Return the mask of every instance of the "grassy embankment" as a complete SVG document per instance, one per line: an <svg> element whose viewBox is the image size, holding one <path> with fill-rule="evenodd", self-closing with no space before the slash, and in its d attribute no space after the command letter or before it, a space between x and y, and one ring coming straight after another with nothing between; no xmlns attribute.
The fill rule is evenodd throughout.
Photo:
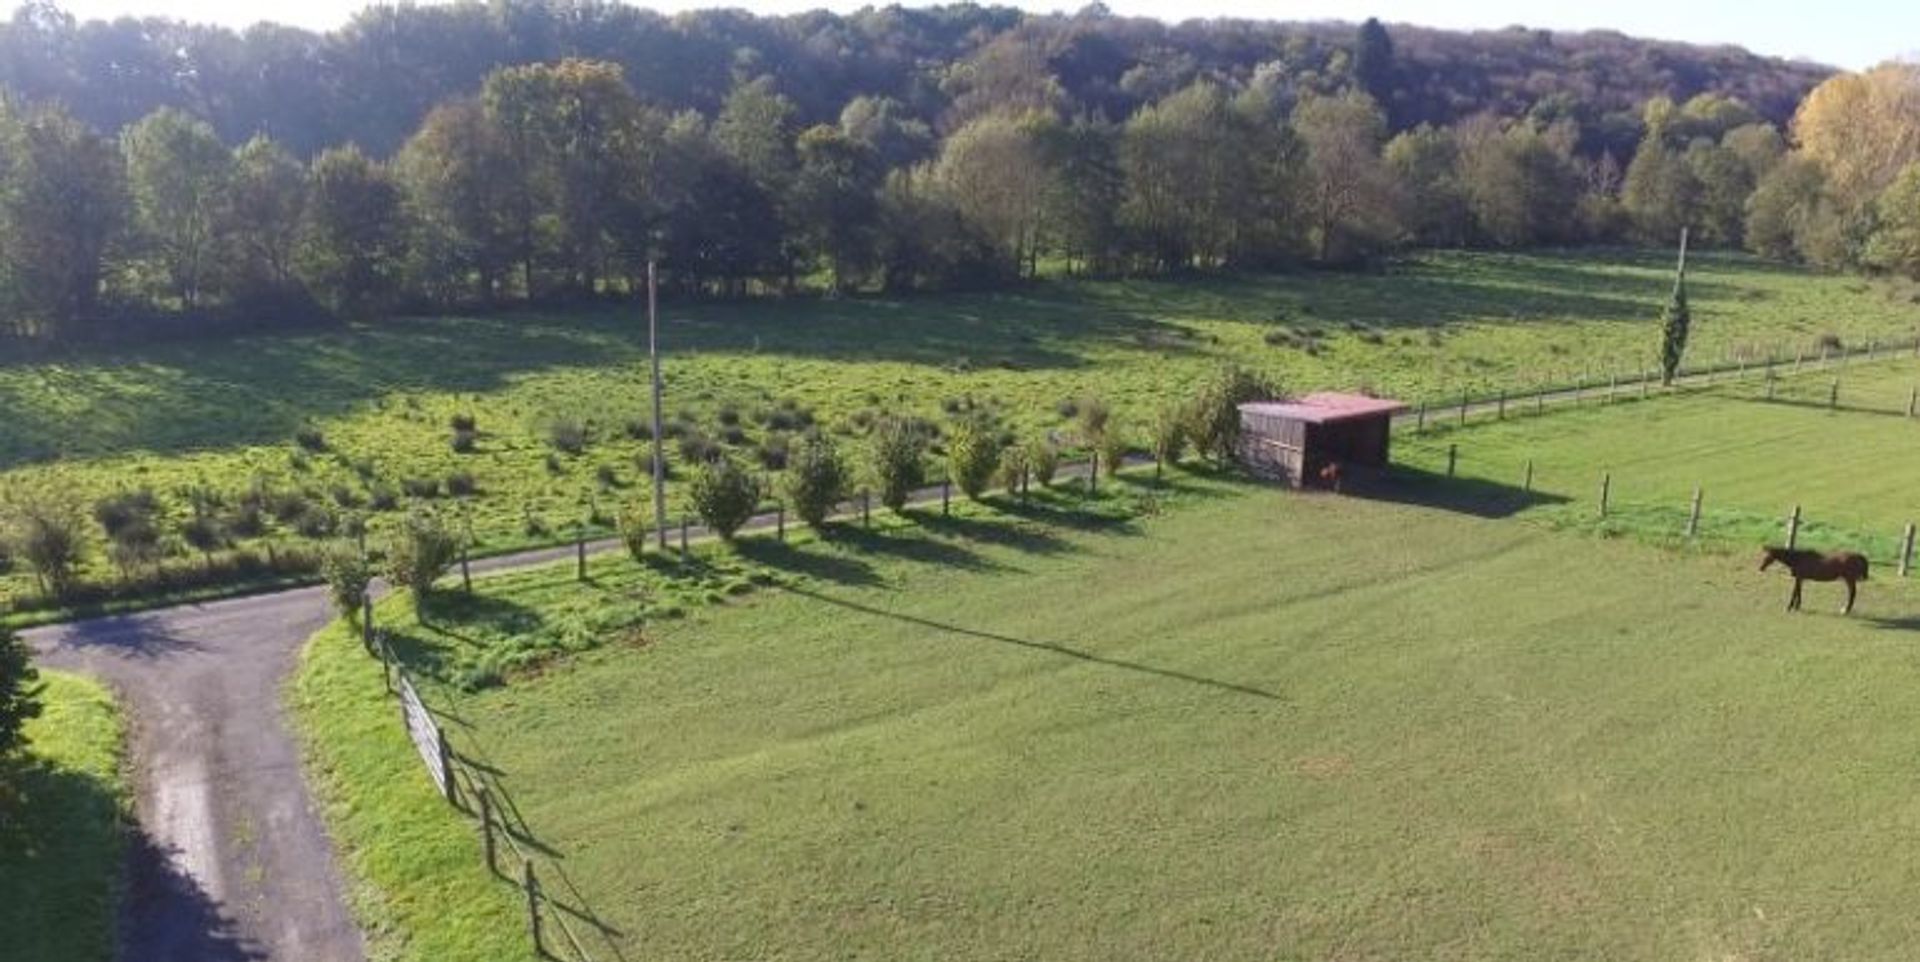
<svg viewBox="0 0 1920 962"><path fill-rule="evenodd" d="M24 761L0 788L0 942L9 957L44 962L105 962L113 958L127 815L122 770L122 723L109 691L93 681L63 672L43 671L45 712L26 726L30 744Z"/></svg>

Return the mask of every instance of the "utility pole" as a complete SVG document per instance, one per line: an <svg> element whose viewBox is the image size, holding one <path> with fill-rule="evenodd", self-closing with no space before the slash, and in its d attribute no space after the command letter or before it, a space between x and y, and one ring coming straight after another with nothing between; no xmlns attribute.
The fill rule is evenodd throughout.
<svg viewBox="0 0 1920 962"><path fill-rule="evenodd" d="M660 354L658 346L657 283L656 263L649 260L647 275L647 290L649 333L649 351L651 364L652 428L652 466L656 528L659 549L664 553L668 548L667 519L665 495L665 472L662 404L663 398Z"/></svg>

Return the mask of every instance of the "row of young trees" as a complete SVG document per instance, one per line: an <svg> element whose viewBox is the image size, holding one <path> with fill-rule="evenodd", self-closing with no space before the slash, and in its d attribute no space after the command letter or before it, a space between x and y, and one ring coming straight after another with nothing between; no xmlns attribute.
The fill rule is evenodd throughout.
<svg viewBox="0 0 1920 962"><path fill-rule="evenodd" d="M223 323L254 323L615 295L636 291L652 259L677 289L702 294L988 285L1056 269L1107 274L1356 262L1399 247L1642 242L1666 246L1688 225L1699 242L1839 265L1912 266L1919 177L1898 178L1920 138L1910 66L1832 79L1810 97L1793 126L1800 149L1741 101L1712 94L1645 104L1642 138L1625 166L1612 153L1584 154L1579 122L1479 115L1443 128L1424 124L1391 136L1387 116L1367 92L1366 57L1343 90L1288 98L1271 86L1195 82L1117 122L1064 111L1013 88L942 138L897 100L859 96L830 124L799 125L797 107L768 75L737 85L714 115L668 111L637 98L614 63L579 60L504 68L489 75L477 96L439 105L389 161L345 145L304 163L264 136L229 151L208 123L167 107L105 139L52 106L0 105L0 324L18 336L56 337Z"/></svg>

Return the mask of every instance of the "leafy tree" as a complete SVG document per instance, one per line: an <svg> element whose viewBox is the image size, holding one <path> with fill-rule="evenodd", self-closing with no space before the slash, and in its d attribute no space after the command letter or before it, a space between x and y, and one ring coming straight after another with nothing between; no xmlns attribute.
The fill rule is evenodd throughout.
<svg viewBox="0 0 1920 962"><path fill-rule="evenodd" d="M256 135L235 152L226 201L220 208L226 219L219 232L226 240L233 257L231 286L244 292L283 291L295 284L295 263L306 201L307 171L283 146L264 136Z"/></svg>
<svg viewBox="0 0 1920 962"><path fill-rule="evenodd" d="M980 235L990 240L1013 276L1029 273L1036 264L1041 244L1042 218L1050 180L1037 128L1049 122L1041 115L1021 117L1004 114L992 114L976 119L947 138L935 168L935 176L949 201Z"/></svg>
<svg viewBox="0 0 1920 962"><path fill-rule="evenodd" d="M417 617L425 621L428 601L434 585L459 558L459 543L437 515L423 509L414 509L391 538L386 554L388 580L396 586L411 590Z"/></svg>
<svg viewBox="0 0 1920 962"><path fill-rule="evenodd" d="M1544 128L1531 121L1504 123L1485 114L1461 124L1454 132L1458 143L1461 181L1473 220L1475 240L1499 246L1522 246L1568 239L1573 225L1568 215L1576 206L1581 183L1570 156L1575 133L1569 124L1557 122Z"/></svg>
<svg viewBox="0 0 1920 962"><path fill-rule="evenodd" d="M31 653L25 642L4 625L0 625L0 763L8 762L27 745L23 728L27 722L42 715L44 685L39 683L39 674L32 664Z"/></svg>
<svg viewBox="0 0 1920 962"><path fill-rule="evenodd" d="M1682 155L1662 143L1650 134L1640 147L1626 171L1622 192L1622 202L1643 242L1653 244L1677 236L1680 230L1698 220L1700 186Z"/></svg>
<svg viewBox="0 0 1920 962"><path fill-rule="evenodd" d="M1002 484L1008 492L1019 492L1024 488L1033 471L1032 452L1030 445L1013 443L1002 450L998 469Z"/></svg>
<svg viewBox="0 0 1920 962"><path fill-rule="evenodd" d="M321 556L321 575L328 587L329 600L337 616L346 619L352 626L359 627L363 603L372 579L372 570L365 555L353 543L341 542L329 546Z"/></svg>
<svg viewBox="0 0 1920 962"><path fill-rule="evenodd" d="M1027 462L1033 479L1043 487L1050 486L1058 471L1060 463L1060 453L1056 445L1045 439L1037 439L1028 445Z"/></svg>
<svg viewBox="0 0 1920 962"><path fill-rule="evenodd" d="M227 221L223 208L231 196L233 159L210 125L173 108L163 108L123 131L121 137L135 224L141 237L152 244L170 283L171 292L188 310L200 305L220 251L220 230Z"/></svg>
<svg viewBox="0 0 1920 962"><path fill-rule="evenodd" d="M1241 428L1239 406L1247 402L1271 399L1278 394L1276 387L1263 376L1235 365L1224 369L1206 382L1193 397L1186 412L1184 433L1199 453L1221 465L1230 464L1235 457Z"/></svg>
<svg viewBox="0 0 1920 962"><path fill-rule="evenodd" d="M830 288L836 292L846 287L850 278L857 278L870 260L873 247L871 228L876 207L877 169L869 151L834 127L818 125L803 132L798 143L799 164L789 203L803 243L823 257L831 272Z"/></svg>
<svg viewBox="0 0 1920 962"><path fill-rule="evenodd" d="M1749 166L1730 149L1702 139L1693 142L1682 155L1688 174L1698 189L1697 204L1700 239L1709 245L1738 248L1743 240L1746 201L1754 189L1755 182Z"/></svg>
<svg viewBox="0 0 1920 962"><path fill-rule="evenodd" d="M1187 441L1187 420L1178 406L1165 406L1157 414L1152 425L1151 439L1152 453L1156 462L1156 475L1166 464L1178 464L1184 453Z"/></svg>
<svg viewBox="0 0 1920 962"><path fill-rule="evenodd" d="M1369 17L1359 28L1355 44L1355 51L1351 64L1354 79L1360 90L1369 96L1375 103L1384 105L1391 102L1396 78L1393 43L1387 31L1377 18Z"/></svg>
<svg viewBox="0 0 1920 962"><path fill-rule="evenodd" d="M962 422L946 439L948 476L969 499L978 500L991 482L1001 463L1001 447L998 436L991 426L978 419L971 419Z"/></svg>
<svg viewBox="0 0 1920 962"><path fill-rule="evenodd" d="M1459 246L1467 241L1470 229L1470 215L1459 172L1459 148L1450 131L1423 125L1398 135L1385 145L1382 159L1389 175L1399 187L1400 212L1399 219L1408 236L1417 243L1430 246Z"/></svg>
<svg viewBox="0 0 1920 962"><path fill-rule="evenodd" d="M1358 92L1335 97L1308 97L1295 108L1292 121L1306 147L1307 161L1304 180L1305 210L1310 220L1316 259L1324 263L1348 260L1369 251L1392 236L1392 188L1379 156L1386 123L1371 98Z"/></svg>
<svg viewBox="0 0 1920 962"><path fill-rule="evenodd" d="M930 157L935 141L933 133L925 121L913 115L906 105L893 98L860 95L847 102L839 116L839 127L846 138L869 152L882 171L909 166Z"/></svg>
<svg viewBox="0 0 1920 962"><path fill-rule="evenodd" d="M124 226L126 210L124 169L117 149L60 109L48 107L16 108L0 98L0 309L18 335L56 335L95 315L107 266L106 253Z"/></svg>
<svg viewBox="0 0 1920 962"><path fill-rule="evenodd" d="M1806 157L1819 163L1828 175L1828 189L1843 209L1856 210L1868 205L1908 165L1920 159L1920 63L1889 62L1864 73L1838 73L1808 93L1792 120L1792 135Z"/></svg>
<svg viewBox="0 0 1920 962"><path fill-rule="evenodd" d="M344 314L366 314L385 309L396 295L404 243L400 192L387 171L355 147L328 149L314 160L297 256L298 269L303 279L332 311Z"/></svg>
<svg viewBox="0 0 1920 962"><path fill-rule="evenodd" d="M816 530L822 529L831 511L846 498L849 485L847 468L831 440L823 433L806 436L790 453L784 480L784 497L799 518Z"/></svg>
<svg viewBox="0 0 1920 962"><path fill-rule="evenodd" d="M415 284L444 299L468 292L482 302L496 301L515 260L517 236L512 216L518 189L512 181L514 166L507 139L476 101L458 101L435 108L403 147L394 164L396 177L405 193L413 237L410 247Z"/></svg>
<svg viewBox="0 0 1920 962"><path fill-rule="evenodd" d="M1680 258L1673 292L1662 318L1662 385L1671 385L1678 373L1683 360L1690 332L1691 318L1686 295L1685 280L1686 234L1682 232Z"/></svg>
<svg viewBox="0 0 1920 962"><path fill-rule="evenodd" d="M899 418L886 418L875 425L870 439L869 470L879 490L882 503L897 512L903 510L912 493L925 484L924 456L926 441L923 431L912 422Z"/></svg>
<svg viewBox="0 0 1920 962"><path fill-rule="evenodd" d="M690 482L689 499L696 512L707 527L724 540L731 541L737 532L754 514L762 495L759 480L740 466L731 456L723 456L698 466Z"/></svg>
<svg viewBox="0 0 1920 962"><path fill-rule="evenodd" d="M1920 279L1920 163L1914 163L1903 170L1876 201L1876 224L1864 254L1866 262L1874 267Z"/></svg>
<svg viewBox="0 0 1920 962"><path fill-rule="evenodd" d="M1748 248L1756 253L1782 260L1803 256L1811 245L1816 225L1833 217L1825 173L1817 161L1795 153L1777 164L1762 177L1746 204L1745 242Z"/></svg>

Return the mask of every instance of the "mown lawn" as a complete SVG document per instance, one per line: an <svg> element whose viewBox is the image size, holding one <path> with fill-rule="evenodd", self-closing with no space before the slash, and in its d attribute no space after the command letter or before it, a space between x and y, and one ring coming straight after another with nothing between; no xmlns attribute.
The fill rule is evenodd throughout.
<svg viewBox="0 0 1920 962"><path fill-rule="evenodd" d="M690 430L724 441L750 462L810 421L843 433L881 413L909 413L938 420L983 407L1028 436L1069 426L1067 401L1097 393L1113 403L1122 432L1139 433L1155 407L1187 397L1193 384L1229 361L1262 369L1290 388L1368 387L1415 399L1643 368L1656 342L1653 325L1669 283L1665 256L1587 251L1558 254L1434 254L1382 272L1166 282L1051 282L1009 293L898 299L667 305L667 414ZM0 362L0 490L43 490L84 505L118 490L151 486L175 523L187 516L186 487L205 486L232 503L254 486L339 515L371 512L376 532L398 518L407 481L439 487L464 474L479 487L468 509L482 551L564 539L592 517L601 531L642 486L641 446L626 426L648 418L643 318L628 308L591 313L422 318L333 332ZM1707 256L1693 271L1696 359L1806 346L1828 333L1848 341L1913 336L1911 286L1808 274L1744 258ZM582 455L553 454L548 427L561 418L585 421L590 441ZM449 420L471 413L480 432L473 453L454 452ZM0 579L0 598L31 590L18 566ZM295 434L315 429L324 450L301 452ZM113 573L98 549L87 569L98 580ZM270 537L288 537L300 524L268 519ZM372 504L398 494L395 509L372 511Z"/></svg>
<svg viewBox="0 0 1920 962"><path fill-rule="evenodd" d="M24 762L14 771L0 770L7 783L0 786L0 944L9 957L40 962L104 962L114 957L126 813L121 767L122 724L110 693L99 684L75 675L43 670L45 711L26 727L31 742Z"/></svg>
<svg viewBox="0 0 1920 962"><path fill-rule="evenodd" d="M1162 511L1127 522L969 519L755 558L781 582L735 603L694 608L478 694L440 693L460 724L455 745L487 766L629 958L732 959L1604 958L1609 959L1904 959L1920 932L1909 906L1920 890L1920 810L1911 760L1920 749L1920 664L1910 656L1920 597L1896 584L1870 584L1857 617L1780 614L1786 583L1752 571L1746 558L1684 555L1480 518L1470 512L1187 479ZM351 637L335 631L315 640L301 682L302 717L332 781L330 811L389 914L405 916L410 958L500 959L522 942L510 889L480 873L471 827L435 801ZM504 580L440 632L406 629L424 668L487 640L505 618L536 628L634 580L579 586L563 571Z"/></svg>
<svg viewBox="0 0 1920 962"><path fill-rule="evenodd" d="M1448 446L1456 446L1461 477L1515 490L1524 483L1527 460L1534 462L1534 488L1551 498L1521 513L1561 525L1642 536L1665 542L1681 542L1695 486L1703 490L1701 538L1715 546L1752 546L1784 538L1784 520L1796 503L1802 508L1806 545L1866 549L1882 564L1896 561L1905 524L1920 520L1912 479L1920 476L1920 419L1905 416L1920 380L1920 362L1909 359L1804 371L1795 377L1784 364L1770 400L1762 378L1749 378L1646 402L1588 403L1582 408L1531 418L1523 405L1505 422L1476 418L1465 429L1398 434L1396 459L1422 471L1444 474ZM1605 474L1611 474L1610 517L1598 518L1599 491Z"/></svg>

